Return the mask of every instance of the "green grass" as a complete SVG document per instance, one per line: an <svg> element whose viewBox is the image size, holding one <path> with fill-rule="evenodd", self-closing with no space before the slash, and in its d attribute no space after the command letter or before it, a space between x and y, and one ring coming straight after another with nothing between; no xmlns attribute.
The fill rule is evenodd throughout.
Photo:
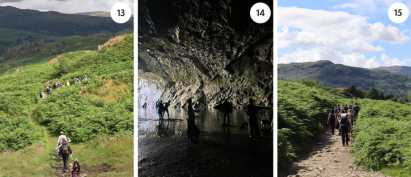
<svg viewBox="0 0 411 177"><path fill-rule="evenodd" d="M133 61L134 57L133 53L134 37L132 33L109 40L100 53L80 51L66 53L58 56L58 60L67 60L66 73L54 68L60 63L50 64L39 60L38 63L17 67L23 71L15 73L17 68L11 69L0 77L0 165L0 173L11 176L53 176L55 171L49 166L54 162L51 158L59 131L63 131L74 142L70 143L74 151L73 155L88 166L107 166L126 176L131 176L133 172L133 102ZM81 83L61 88L46 96L45 100L41 101L39 97L40 90L46 91L44 85L46 81L64 81L94 73L95 77ZM90 38L74 37L76 42ZM110 170L106 175L115 174ZM79 92L80 88L84 89L85 93ZM12 161L14 165L6 165ZM95 37L96 41L101 40ZM98 48L89 44L94 48Z"/></svg>
<svg viewBox="0 0 411 177"><path fill-rule="evenodd" d="M411 170L405 168L401 166L395 166L391 167L384 167L380 169L382 170L380 170L382 174L394 177L407 177L411 176Z"/></svg>

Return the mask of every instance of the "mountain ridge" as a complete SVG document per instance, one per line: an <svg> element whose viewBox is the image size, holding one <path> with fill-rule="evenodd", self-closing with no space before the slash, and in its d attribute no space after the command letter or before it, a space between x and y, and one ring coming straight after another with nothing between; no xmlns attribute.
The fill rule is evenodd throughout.
<svg viewBox="0 0 411 177"><path fill-rule="evenodd" d="M383 70L368 69L348 66L340 64L335 64L329 61L323 61L299 63L283 64L278 64L278 80L287 80L294 81L306 78L317 80L323 85L335 88L347 87L353 84L358 88L364 90L370 90L371 88L375 88L379 91L392 94L397 97L406 96L411 88L411 76L403 73L394 73L389 71Z"/></svg>

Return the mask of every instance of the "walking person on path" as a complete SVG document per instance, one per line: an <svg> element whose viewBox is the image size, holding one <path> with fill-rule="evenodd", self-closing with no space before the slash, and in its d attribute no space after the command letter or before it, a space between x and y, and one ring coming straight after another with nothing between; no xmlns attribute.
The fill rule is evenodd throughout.
<svg viewBox="0 0 411 177"><path fill-rule="evenodd" d="M331 110L328 116L327 124L331 125L329 127L329 132L333 135L334 135L335 121L336 118L334 113L334 109L331 109Z"/></svg>
<svg viewBox="0 0 411 177"><path fill-rule="evenodd" d="M60 131L60 136L58 138L57 147L60 147L60 143L61 145L63 141L61 140L66 139L67 141L67 138L62 131L61 133Z"/></svg>
<svg viewBox="0 0 411 177"><path fill-rule="evenodd" d="M62 138L62 145L59 149L59 157L62 157L63 158L63 162L64 166L63 171L65 173L68 166L68 160L69 156L72 152L72 151L65 138Z"/></svg>
<svg viewBox="0 0 411 177"><path fill-rule="evenodd" d="M223 124L221 125L225 126L225 125L229 126L230 125L229 120L229 114L230 114L232 110L232 106L230 102L228 102L228 99L226 99L222 106L223 116ZM225 122L227 116L227 124Z"/></svg>
<svg viewBox="0 0 411 177"><path fill-rule="evenodd" d="M249 98L249 102L246 108L246 111L248 118L249 136L250 138L254 136L259 137L260 135L260 133L258 125L258 120L256 119L260 119L258 113L259 109L260 108L253 104L253 99L251 98Z"/></svg>
<svg viewBox="0 0 411 177"><path fill-rule="evenodd" d="M80 171L81 173L80 169L80 165L78 159L75 159L74 161L73 168L69 171L72 173L72 177L80 177Z"/></svg>
<svg viewBox="0 0 411 177"><path fill-rule="evenodd" d="M348 145L348 140L349 142L348 134L351 127L350 128L349 118L346 117L348 116L343 116L345 117L342 117L340 124L340 128L342 132L342 143L344 147L346 143L347 147Z"/></svg>

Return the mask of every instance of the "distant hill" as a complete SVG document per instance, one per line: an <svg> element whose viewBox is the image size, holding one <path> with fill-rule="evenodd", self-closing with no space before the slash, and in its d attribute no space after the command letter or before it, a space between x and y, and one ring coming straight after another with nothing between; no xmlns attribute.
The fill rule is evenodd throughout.
<svg viewBox="0 0 411 177"><path fill-rule="evenodd" d="M9 6L0 6L0 56L2 56L9 47L13 47L21 44L25 42L29 42L42 39L47 42L52 42L61 37L73 36L96 37L110 37L133 32L133 21L131 18L127 23L121 24L114 22L111 18L101 17L107 12L91 12L87 15L65 14L52 11L46 12L42 12L35 10L24 10Z"/></svg>
<svg viewBox="0 0 411 177"><path fill-rule="evenodd" d="M407 96L409 91L411 90L411 76L406 74L398 74L383 70L374 70L347 66L340 64L335 64L329 61L319 61L315 62L298 63L286 64L278 64L278 80L286 80L295 81L304 78L310 78L319 81L320 84L335 88L347 87L353 84L358 88L362 90L368 90L373 87L384 93L390 93L397 97Z"/></svg>
<svg viewBox="0 0 411 177"><path fill-rule="evenodd" d="M76 15L83 15L90 16L105 17L111 17L110 12L102 11L96 11L92 12L86 12L76 13Z"/></svg>
<svg viewBox="0 0 411 177"><path fill-rule="evenodd" d="M389 71L395 73L401 73L411 75L411 67L407 66L390 66L388 67L383 67L375 68L375 70L384 70Z"/></svg>

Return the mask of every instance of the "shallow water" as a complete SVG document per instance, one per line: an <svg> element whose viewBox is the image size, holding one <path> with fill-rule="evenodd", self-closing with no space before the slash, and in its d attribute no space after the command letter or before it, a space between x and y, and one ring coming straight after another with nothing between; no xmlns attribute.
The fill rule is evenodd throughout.
<svg viewBox="0 0 411 177"><path fill-rule="evenodd" d="M139 138L143 138L147 136L163 138L166 137L179 137L186 135L187 125L185 109L177 108L169 108L170 118L169 120L166 112L164 115L164 120L160 121L158 111L154 106L150 106L146 108L140 107L138 113L138 121ZM196 115L195 123L196 123L201 132L223 132L233 134L239 134L248 135L248 128L247 124L244 128L239 127L244 123L247 122L247 118L243 109L233 109L232 113L230 113L230 126L220 126L223 122L223 113L218 109L205 107L201 107L199 113L195 113ZM268 120L272 111L266 110L260 110L259 114L262 120ZM260 135L267 136L272 136L272 131L263 131ZM259 120L259 127L261 130L261 123Z"/></svg>

